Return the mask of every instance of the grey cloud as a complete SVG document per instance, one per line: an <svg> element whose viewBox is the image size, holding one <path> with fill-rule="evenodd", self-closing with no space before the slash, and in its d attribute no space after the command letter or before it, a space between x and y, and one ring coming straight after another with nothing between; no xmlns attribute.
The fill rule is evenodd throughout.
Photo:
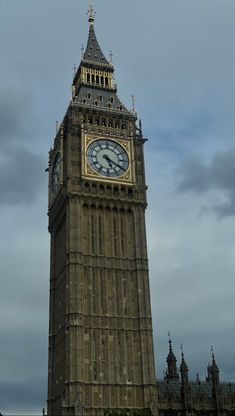
<svg viewBox="0 0 235 416"><path fill-rule="evenodd" d="M20 92L20 90L1 88L0 93L0 141L1 145L0 166L0 194L1 192L0 206L17 205L23 205L28 204L34 201L42 183L44 162L39 154L33 152L28 148L34 143L30 143L28 139L32 137L32 125L26 121L31 119L31 111L32 103L30 94Z"/></svg>
<svg viewBox="0 0 235 416"><path fill-rule="evenodd" d="M47 371L47 365L46 338L47 340L46 327L43 331L33 330L25 330L22 324L18 329L14 328L9 329L8 332L4 332L4 336L1 341L0 350L1 355L4 359L1 364L0 385L0 412L7 411L11 415L19 412L30 411L34 409L37 415L45 404L46 398L46 384L45 375Z"/></svg>
<svg viewBox="0 0 235 416"><path fill-rule="evenodd" d="M186 160L183 164L179 170L181 177L181 181L179 182L178 189L181 191L192 191L200 193L205 191L209 189L209 170L207 166L205 166L203 162L197 156L193 156Z"/></svg>
<svg viewBox="0 0 235 416"><path fill-rule="evenodd" d="M214 178L214 185L219 188L224 189L231 190L235 191L235 185L234 181L235 175L235 149L231 149L225 152L218 152L214 157L212 161L210 170L211 178Z"/></svg>
<svg viewBox="0 0 235 416"><path fill-rule="evenodd" d="M33 408L38 414L45 405L45 393L42 387L44 383L43 377L40 379L34 380L31 379L27 381L17 383L11 382L0 381L0 399L1 407L0 411L4 412L4 408L12 409L12 411L18 412L21 407L26 411L31 411Z"/></svg>
<svg viewBox="0 0 235 416"><path fill-rule="evenodd" d="M185 192L191 191L199 194L215 189L222 192L227 202L216 204L213 209L222 217L224 216L235 215L235 184L234 180L235 176L235 149L230 149L230 150L218 152L214 155L210 164L206 164L199 158L201 157L195 155L187 159L178 170L180 177L177 188L178 191Z"/></svg>
<svg viewBox="0 0 235 416"><path fill-rule="evenodd" d="M34 154L25 148L23 147L13 147L0 158L0 191L1 197L0 206L9 205L25 205L34 201L41 187L43 180L43 168L45 163L40 155Z"/></svg>
<svg viewBox="0 0 235 416"><path fill-rule="evenodd" d="M14 91L5 88L0 90L0 136L1 148L9 145L10 142L19 140L19 138L26 137L25 130L25 125L27 117L27 112L30 108L31 100L27 94Z"/></svg>

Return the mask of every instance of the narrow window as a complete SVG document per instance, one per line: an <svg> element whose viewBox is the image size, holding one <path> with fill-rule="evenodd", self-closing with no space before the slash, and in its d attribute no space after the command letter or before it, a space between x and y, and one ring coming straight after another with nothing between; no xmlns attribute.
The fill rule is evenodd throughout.
<svg viewBox="0 0 235 416"><path fill-rule="evenodd" d="M97 277L95 272L93 268L92 273L92 291L93 307L93 314L96 314L97 312Z"/></svg>
<svg viewBox="0 0 235 416"><path fill-rule="evenodd" d="M106 313L106 309L107 311L106 304L106 291L105 282L105 278L102 274L101 277L101 305L102 311L105 315ZM102 270L101 272L102 273Z"/></svg>
<svg viewBox="0 0 235 416"><path fill-rule="evenodd" d="M95 77L93 73L92 75L92 83L96 82L95 81Z"/></svg>
<svg viewBox="0 0 235 416"><path fill-rule="evenodd" d="M103 220L101 216L99 216L98 222L98 226L99 242L99 254L102 255L103 253Z"/></svg>
<svg viewBox="0 0 235 416"><path fill-rule="evenodd" d="M97 74L96 79L96 83L99 84L99 76Z"/></svg>
<svg viewBox="0 0 235 416"><path fill-rule="evenodd" d="M123 285L124 297L126 297L127 288L126 285L126 277L124 273L123 275Z"/></svg>
<svg viewBox="0 0 235 416"><path fill-rule="evenodd" d="M88 72L87 77L87 82L90 83L90 74Z"/></svg>
<svg viewBox="0 0 235 416"><path fill-rule="evenodd" d="M114 245L114 256L117 256L117 224L115 216L113 219L113 229Z"/></svg>
<svg viewBox="0 0 235 416"><path fill-rule="evenodd" d="M91 244L92 254L95 254L95 218L93 214L91 217Z"/></svg>
<svg viewBox="0 0 235 416"><path fill-rule="evenodd" d="M124 239L125 239L124 234L124 220L125 219L121 218L121 253L122 251L121 255L124 256L125 256L125 252Z"/></svg>
<svg viewBox="0 0 235 416"><path fill-rule="evenodd" d="M96 361L94 361L93 368L93 377L94 381L97 381L97 365Z"/></svg>
<svg viewBox="0 0 235 416"><path fill-rule="evenodd" d="M108 86L108 77L105 77L105 85Z"/></svg>

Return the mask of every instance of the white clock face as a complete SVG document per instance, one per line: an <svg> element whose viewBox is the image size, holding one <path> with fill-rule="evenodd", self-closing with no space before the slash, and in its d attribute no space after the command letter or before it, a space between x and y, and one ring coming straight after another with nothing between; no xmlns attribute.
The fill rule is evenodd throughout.
<svg viewBox="0 0 235 416"><path fill-rule="evenodd" d="M58 153L55 158L53 165L52 172L52 190L54 193L57 192L60 186L61 165L61 158L60 153Z"/></svg>
<svg viewBox="0 0 235 416"><path fill-rule="evenodd" d="M118 143L113 140L107 139L97 139L91 143L88 147L87 152L87 160L90 166L94 171L103 176L110 177L119 177L125 174L128 169L129 165L129 158L127 153L125 149Z"/></svg>

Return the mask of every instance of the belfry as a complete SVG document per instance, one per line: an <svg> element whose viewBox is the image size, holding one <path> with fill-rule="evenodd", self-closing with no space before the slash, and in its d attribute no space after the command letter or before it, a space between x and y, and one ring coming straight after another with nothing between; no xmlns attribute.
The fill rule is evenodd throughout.
<svg viewBox="0 0 235 416"><path fill-rule="evenodd" d="M94 27L95 13L91 7L89 13L89 33L87 45L73 80L72 97L63 120L57 131L53 146L49 153L49 230L51 237L50 296L48 401L48 415L53 416L110 416L120 414L124 411L129 415L157 415L156 386L153 345L145 221L145 211L147 206L144 161L144 144L146 140L142 135L141 123L138 127L135 110L128 110L118 98L113 65L104 55L97 40Z"/></svg>

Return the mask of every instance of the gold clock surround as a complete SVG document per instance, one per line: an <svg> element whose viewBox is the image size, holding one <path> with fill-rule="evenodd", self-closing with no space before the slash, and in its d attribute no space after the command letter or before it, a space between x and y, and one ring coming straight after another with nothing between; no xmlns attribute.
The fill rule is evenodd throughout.
<svg viewBox="0 0 235 416"><path fill-rule="evenodd" d="M126 184L130 185L135 183L134 171L133 166L133 142L131 138L123 139L110 136L101 135L99 134L83 133L82 138L82 175L84 179L90 179L97 181L101 181L113 183L117 183ZM127 171L121 176L114 177L110 177L104 176L94 171L90 166L87 160L87 151L89 146L96 140L111 140L115 142L123 147L127 153L129 158L129 165Z"/></svg>

